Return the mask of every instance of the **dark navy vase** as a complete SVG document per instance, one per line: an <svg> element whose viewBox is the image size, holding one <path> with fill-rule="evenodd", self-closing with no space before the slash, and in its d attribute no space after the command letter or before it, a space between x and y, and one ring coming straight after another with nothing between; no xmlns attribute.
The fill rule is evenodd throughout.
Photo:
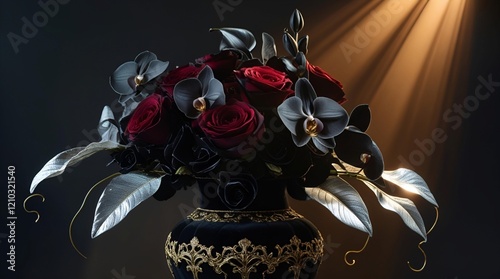
<svg viewBox="0 0 500 279"><path fill-rule="evenodd" d="M323 254L323 239L317 228L309 221L289 207L286 194L286 183L271 180L264 182L259 182L255 199L243 209L239 210L232 209L217 195L212 191L207 190L206 185L200 185L202 199L200 207L193 212L173 229L167 238L165 249L168 266L176 279L214 279L218 278L237 279L269 278L278 279L316 278Z"/></svg>

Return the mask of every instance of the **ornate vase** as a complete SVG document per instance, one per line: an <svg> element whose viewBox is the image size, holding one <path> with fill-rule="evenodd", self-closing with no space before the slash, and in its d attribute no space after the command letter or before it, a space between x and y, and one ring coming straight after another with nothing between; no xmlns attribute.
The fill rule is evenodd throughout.
<svg viewBox="0 0 500 279"><path fill-rule="evenodd" d="M323 239L317 228L309 221L289 207L286 194L286 183L271 180L266 182L259 182L256 196L249 206L242 210L230 210L218 195L213 196L213 191L207 191L206 185L200 186L202 200L199 207L175 227L168 236L165 247L167 262L171 272L176 279L192 278L196 279L235 278L241 279L260 278L315 278L323 255Z"/></svg>

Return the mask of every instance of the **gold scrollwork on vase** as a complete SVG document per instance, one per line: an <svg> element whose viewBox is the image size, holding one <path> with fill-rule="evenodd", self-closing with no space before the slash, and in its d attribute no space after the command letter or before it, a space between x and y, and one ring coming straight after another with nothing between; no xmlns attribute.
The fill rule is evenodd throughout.
<svg viewBox="0 0 500 279"><path fill-rule="evenodd" d="M238 223L247 221L256 222L268 222L287 221L304 218L299 214L290 208L281 210L267 211L238 211L216 210L211 210L198 208L191 213L187 218L194 221L223 222L234 223Z"/></svg>
<svg viewBox="0 0 500 279"><path fill-rule="evenodd" d="M180 243L171 239L171 234L169 234L166 242L165 249L168 265L173 275L173 264L177 267L183 262L186 264L186 269L193 274L194 279L198 279L198 275L203 272L202 264L207 264L218 274L223 274L226 279L228 274L222 269L232 268L232 273L241 275L241 279L248 279L251 273L257 272L257 267L264 264L266 268L261 277L266 279L266 274L273 274L278 266L283 263L289 265L288 271L292 273L295 279L299 279L302 270L311 264L316 265L320 265L323 254L323 240L321 236L308 242L304 242L296 236L292 237L287 245L275 245L275 252L269 252L266 246L253 244L250 240L245 238L240 240L237 245L231 246L223 246L221 252L214 252L216 248L212 245L208 246L200 243L197 237L193 237L189 243Z"/></svg>

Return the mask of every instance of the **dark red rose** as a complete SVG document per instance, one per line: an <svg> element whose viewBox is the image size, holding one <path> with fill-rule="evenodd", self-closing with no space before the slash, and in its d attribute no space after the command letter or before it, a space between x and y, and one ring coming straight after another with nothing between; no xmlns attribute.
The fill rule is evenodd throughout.
<svg viewBox="0 0 500 279"><path fill-rule="evenodd" d="M215 146L224 150L229 150L236 147L248 139L250 136L260 138L264 131L264 127L263 123L264 117L255 109L246 103L238 101L233 101L221 106L216 107L205 112L198 118L198 123L199 127Z"/></svg>
<svg viewBox="0 0 500 279"><path fill-rule="evenodd" d="M343 85L339 81L335 79L325 71L318 66L307 63L307 68L309 72L309 80L316 92L318 96L326 97L330 98L341 104L348 100L345 98L345 94L343 90Z"/></svg>
<svg viewBox="0 0 500 279"><path fill-rule="evenodd" d="M178 82L187 78L193 77L197 77L200 71L203 69L204 65L199 65L190 64L179 67L172 70L159 82L159 86L162 91L170 97L172 98L173 90L175 86Z"/></svg>
<svg viewBox="0 0 500 279"><path fill-rule="evenodd" d="M276 107L283 102L283 100L294 93L292 88L293 82L287 77L286 73L279 71L267 66L254 66L256 67L242 68L235 71L235 74L246 91L251 104L258 108L272 107Z"/></svg>
<svg viewBox="0 0 500 279"><path fill-rule="evenodd" d="M233 51L228 50L224 50L219 53L215 54L209 54L195 60L197 63L202 64L208 65L213 71L215 77L221 81L228 77L232 75L235 68L239 59L239 55Z"/></svg>
<svg viewBox="0 0 500 279"><path fill-rule="evenodd" d="M169 115L169 109L170 103L169 99L158 94L152 94L144 99L137 107L133 113L127 125L125 132L125 136L127 136L130 141L143 143L144 144L153 144L157 145L166 144L170 136L169 121L168 117Z"/></svg>
<svg viewBox="0 0 500 279"><path fill-rule="evenodd" d="M235 100L243 101L244 102L249 103L247 96L245 91L237 79L233 76L233 78L229 78L224 81L223 84L226 101L227 102L234 99Z"/></svg>

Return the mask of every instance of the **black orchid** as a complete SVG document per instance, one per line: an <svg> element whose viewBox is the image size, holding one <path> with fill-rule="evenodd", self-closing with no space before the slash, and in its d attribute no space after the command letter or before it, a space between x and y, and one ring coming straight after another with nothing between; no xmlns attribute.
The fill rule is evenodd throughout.
<svg viewBox="0 0 500 279"><path fill-rule="evenodd" d="M335 147L334 137L342 132L348 121L348 116L346 111L338 103L331 99L324 97L317 97L315 90L306 78L301 78L296 82L295 91L295 96L290 97L278 106L278 114L285 125L291 133L295 144L299 147L306 145L311 140L316 148L325 154Z"/></svg>
<svg viewBox="0 0 500 279"><path fill-rule="evenodd" d="M119 66L110 77L110 84L113 90L120 95L119 102L123 104L127 103L128 100L140 94L146 84L154 79L166 70L169 64L169 62L160 61L155 54L149 51L144 51L137 55L134 61L128 61Z"/></svg>
<svg viewBox="0 0 500 279"><path fill-rule="evenodd" d="M173 93L174 99L177 106L188 118L195 119L204 111L214 106L225 105L225 97L223 85L219 80L215 79L213 72L209 66L205 66L205 68L199 73L197 78L188 78L181 81L175 85Z"/></svg>
<svg viewBox="0 0 500 279"><path fill-rule="evenodd" d="M362 168L366 177L372 180L378 179L382 174L384 170L384 163L381 151L369 135L365 133L369 125L371 117L370 111L368 105L360 105L352 110L349 122L347 126L342 133L335 138L337 144L335 148L336 155L343 161L353 166Z"/></svg>

